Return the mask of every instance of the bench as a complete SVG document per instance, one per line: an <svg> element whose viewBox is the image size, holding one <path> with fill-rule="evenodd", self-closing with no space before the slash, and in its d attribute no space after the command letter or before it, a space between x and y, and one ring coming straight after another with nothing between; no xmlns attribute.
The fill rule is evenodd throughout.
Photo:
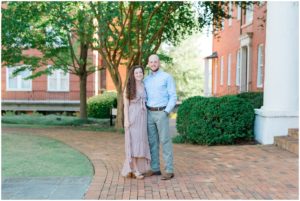
<svg viewBox="0 0 300 201"><path fill-rule="evenodd" d="M113 124L113 119L116 118L117 114L117 108L111 108L110 115L110 126L114 125Z"/></svg>

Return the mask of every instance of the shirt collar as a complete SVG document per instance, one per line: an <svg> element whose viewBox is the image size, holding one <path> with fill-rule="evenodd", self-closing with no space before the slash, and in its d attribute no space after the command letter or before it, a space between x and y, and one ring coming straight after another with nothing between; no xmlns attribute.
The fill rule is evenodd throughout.
<svg viewBox="0 0 300 201"><path fill-rule="evenodd" d="M151 70L151 76L154 76L160 73L161 71L160 67L158 70L159 71L153 72Z"/></svg>

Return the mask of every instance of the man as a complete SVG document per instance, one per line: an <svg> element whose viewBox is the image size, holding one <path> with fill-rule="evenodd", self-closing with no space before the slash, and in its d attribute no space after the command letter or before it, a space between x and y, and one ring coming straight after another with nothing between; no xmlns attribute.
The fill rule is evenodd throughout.
<svg viewBox="0 0 300 201"><path fill-rule="evenodd" d="M162 145L163 157L165 164L165 170L166 174L162 175L162 180L168 180L174 177L173 156L173 151L171 137L169 133L169 120L168 116L174 107L176 103L177 98L176 93L176 89L174 81L171 75L159 69L160 65L160 61L158 55L151 55L148 60L148 64L151 70L151 74L145 78L144 82L147 95L147 101L146 105L148 110L147 119L148 141L149 141L151 157L151 171L147 172L145 176L157 175L161 175L160 166L159 154L159 150L160 142Z"/></svg>

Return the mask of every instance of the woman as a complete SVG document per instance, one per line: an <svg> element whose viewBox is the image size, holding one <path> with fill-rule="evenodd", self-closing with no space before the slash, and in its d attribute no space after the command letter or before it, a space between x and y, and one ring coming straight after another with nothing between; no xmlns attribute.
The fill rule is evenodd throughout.
<svg viewBox="0 0 300 201"><path fill-rule="evenodd" d="M142 174L150 170L150 162L151 158L150 153L147 134L147 112L145 104L146 97L146 93L144 87L143 81L144 75L144 71L143 67L139 66L133 66L129 73L129 77L127 85L124 92L124 116L125 138L125 160L122 171L122 176L126 177L131 176L135 177L137 179L143 179L144 177Z"/></svg>

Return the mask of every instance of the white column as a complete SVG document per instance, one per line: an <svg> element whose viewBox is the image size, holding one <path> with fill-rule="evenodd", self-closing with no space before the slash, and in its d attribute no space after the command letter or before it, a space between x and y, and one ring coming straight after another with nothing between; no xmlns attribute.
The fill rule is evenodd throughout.
<svg viewBox="0 0 300 201"><path fill-rule="evenodd" d="M209 85L209 79L210 81L209 76L209 59L206 58L205 61L205 74L204 89L204 96L210 96Z"/></svg>
<svg viewBox="0 0 300 201"><path fill-rule="evenodd" d="M264 144L272 144L274 141L274 136L288 135L288 128L298 128L299 106L298 108L299 96L298 90L299 80L298 76L299 60L299 46L299 21L298 2L278 2L268 1L267 6L266 41L264 93L264 100L263 107L255 111L256 115L255 122L255 139Z"/></svg>

